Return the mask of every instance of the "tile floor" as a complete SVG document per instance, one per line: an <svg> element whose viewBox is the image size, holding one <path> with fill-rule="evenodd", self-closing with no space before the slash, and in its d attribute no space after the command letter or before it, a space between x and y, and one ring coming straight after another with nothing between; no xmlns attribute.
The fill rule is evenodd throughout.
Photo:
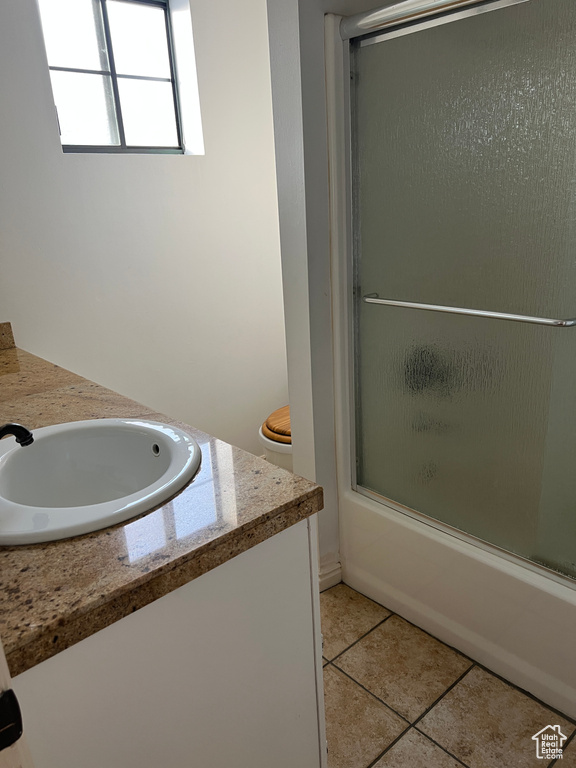
<svg viewBox="0 0 576 768"><path fill-rule="evenodd" d="M509 768L542 768L555 765L559 768L576 768L576 724L408 622L343 584L339 584L321 594L325 690L329 768ZM548 725L558 725L566 737L563 758L556 760L538 759L532 736Z"/></svg>

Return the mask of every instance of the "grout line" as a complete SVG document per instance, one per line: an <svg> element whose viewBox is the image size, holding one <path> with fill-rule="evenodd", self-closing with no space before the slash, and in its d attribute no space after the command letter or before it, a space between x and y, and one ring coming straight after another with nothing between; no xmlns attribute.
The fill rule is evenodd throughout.
<svg viewBox="0 0 576 768"><path fill-rule="evenodd" d="M445 690L413 723L413 726L416 726L438 703L453 689L462 681L464 677L468 675L471 670L474 669L475 664L473 662L472 665L463 673L449 686ZM427 736L423 731L420 732Z"/></svg>
<svg viewBox="0 0 576 768"><path fill-rule="evenodd" d="M334 662L373 631L391 618L397 614L392 613L376 625L361 637L332 659L329 664L333 666L386 707L403 720L414 725L420 721L438 702L468 674L475 665L474 661L463 654L459 654L470 661L470 666L451 684L442 693L413 723L387 703L338 666ZM417 629L421 629L415 625L411 625ZM441 643L437 638L432 638Z"/></svg>
<svg viewBox="0 0 576 768"><path fill-rule="evenodd" d="M386 617L375 625L356 640L339 653L332 659L331 658L330 663L334 662L337 659L352 648L377 628L390 619L394 614L390 612L390 615Z"/></svg>
<svg viewBox="0 0 576 768"><path fill-rule="evenodd" d="M455 760L465 768L469 767L458 758L424 732L415 727L418 722L453 688L474 668L474 663L453 683L412 723L406 718L364 686L336 665L330 662L325 666L332 666L347 678L407 724L407 727L365 768L371 768L402 738L413 728L421 735L433 743L450 757Z"/></svg>
<svg viewBox="0 0 576 768"><path fill-rule="evenodd" d="M389 620L392 616L396 616L402 620L430 637L461 656L469 660L473 664L477 664L476 660L454 646L450 645L431 633L397 613L396 613L389 608L373 600L362 593L355 590L351 587L347 587L363 597L390 612L390 615L369 631L363 637L385 621ZM350 648L358 642L357 640L348 647ZM343 650L338 656L345 652Z"/></svg>
<svg viewBox="0 0 576 768"><path fill-rule="evenodd" d="M405 717L371 691L356 680L335 664L333 666L331 662L325 666L332 666L354 683L360 688L402 720L408 725L386 748L366 768L371 768L404 736L413 728L422 736L429 740L444 752L466 768L469 767L457 757L423 731L415 727L419 722L454 688L459 684L474 667L474 663L457 679L412 723Z"/></svg>
<svg viewBox="0 0 576 768"><path fill-rule="evenodd" d="M469 656L454 646L450 645L436 636L414 623L399 614L392 613L403 621L425 634L439 643L450 649L462 657L469 660L472 664L476 664L476 660Z"/></svg>
<svg viewBox="0 0 576 768"><path fill-rule="evenodd" d="M381 699L377 696L371 691L356 680L340 668L335 665L334 664L334 668L338 670L342 674L350 680L361 689L368 693L372 697L387 709L402 720L409 726L412 725L408 719L399 713L388 704Z"/></svg>
<svg viewBox="0 0 576 768"><path fill-rule="evenodd" d="M576 730L567 740L563 748L563 755L565 750L572 742L576 743ZM552 768L558 764L559 768L561 765L560 760L563 758L557 758L549 764L548 768Z"/></svg>
<svg viewBox="0 0 576 768"><path fill-rule="evenodd" d="M423 736L434 744L450 757L460 764L466 768L470 767L466 764L459 758L444 747L439 743L432 738L427 734L423 733L420 729L415 728L415 730Z"/></svg>
<svg viewBox="0 0 576 768"><path fill-rule="evenodd" d="M416 720L412 723L406 718L364 686L340 668L334 665L335 668L353 682L360 688L369 694L375 699L398 717L408 724L408 727L392 742L385 749L367 768L371 768L387 752L412 728L416 730L423 736L431 741L443 751L466 768L469 768L462 761L442 746L420 729L416 728L416 724L420 722L441 700L445 696L475 667L473 663L469 668L452 683Z"/></svg>
<svg viewBox="0 0 576 768"><path fill-rule="evenodd" d="M389 745L386 748L374 761L367 766L367 768L371 768L404 737L407 736L410 730L415 730L422 736L431 742L451 758L465 768L469 768L469 766L463 762L457 757L451 753L436 741L420 731L421 730L411 727L410 727L404 731Z"/></svg>
<svg viewBox="0 0 576 768"><path fill-rule="evenodd" d="M392 613L392 611L363 593L345 583L346 582L342 581L337 584L327 589L321 591L320 594L323 594L330 591L335 589L339 586L344 586L351 591L361 596L370 602L377 606L389 611Z"/></svg>
<svg viewBox="0 0 576 768"><path fill-rule="evenodd" d="M528 698L532 699L532 700L556 715L566 720L572 725L576 726L576 720L557 709L546 703L528 691L521 688L517 685L485 666L478 662L475 662L476 666L488 673L497 678Z"/></svg>
<svg viewBox="0 0 576 768"><path fill-rule="evenodd" d="M372 768L388 751L406 735L408 734L411 729L410 724L406 729L399 734L367 767L368 768Z"/></svg>

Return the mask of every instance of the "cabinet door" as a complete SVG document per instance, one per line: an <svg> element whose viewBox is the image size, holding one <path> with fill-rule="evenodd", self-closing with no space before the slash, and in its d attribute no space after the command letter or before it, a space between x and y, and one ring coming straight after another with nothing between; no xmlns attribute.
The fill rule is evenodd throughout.
<svg viewBox="0 0 576 768"><path fill-rule="evenodd" d="M21 736L19 740L9 747L0 752L0 768L34 768L34 766L24 736ZM11 681L10 674L1 642L0 643L0 690L5 691L11 689Z"/></svg>
<svg viewBox="0 0 576 768"><path fill-rule="evenodd" d="M272 768L320 768L324 745L321 687L316 688L321 672L321 658L315 654L318 620L312 600L318 573L312 563L307 519L285 530L17 676L12 682L29 725L29 743L37 768Z"/></svg>

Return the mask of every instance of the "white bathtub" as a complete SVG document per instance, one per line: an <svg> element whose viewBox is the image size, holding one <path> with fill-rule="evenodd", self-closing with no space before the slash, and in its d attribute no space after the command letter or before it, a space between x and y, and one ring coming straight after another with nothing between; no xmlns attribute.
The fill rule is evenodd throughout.
<svg viewBox="0 0 576 768"><path fill-rule="evenodd" d="M576 717L576 590L543 574L443 532L350 490L341 494L340 514L343 580L349 585L395 612L571 717Z"/></svg>

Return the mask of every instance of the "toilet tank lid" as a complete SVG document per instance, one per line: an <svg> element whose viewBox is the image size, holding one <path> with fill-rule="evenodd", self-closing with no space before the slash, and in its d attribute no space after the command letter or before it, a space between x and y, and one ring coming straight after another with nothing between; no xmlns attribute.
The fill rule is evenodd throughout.
<svg viewBox="0 0 576 768"><path fill-rule="evenodd" d="M262 426L262 430L265 436L278 442L291 443L290 407L287 405L278 409L268 416Z"/></svg>

